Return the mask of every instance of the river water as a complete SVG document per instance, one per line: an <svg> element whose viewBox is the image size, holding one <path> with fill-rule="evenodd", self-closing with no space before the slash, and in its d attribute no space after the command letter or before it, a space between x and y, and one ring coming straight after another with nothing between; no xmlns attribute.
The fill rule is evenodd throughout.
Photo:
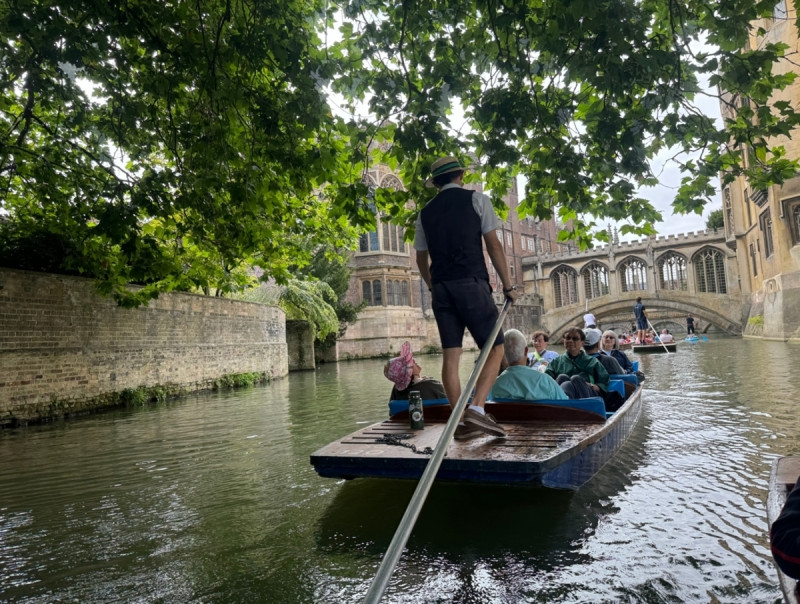
<svg viewBox="0 0 800 604"><path fill-rule="evenodd" d="M318 478L309 464L309 454L331 440L385 417L390 386L381 373L382 361L368 360L328 365L263 386L234 392L204 393L155 406L0 432L0 602L268 602L273 603L360 602L414 490L414 483L373 479L342 481ZM780 595L768 548L765 502L770 463L776 456L800 453L799 384L792 372L798 349L787 344L720 337L695 344L679 343L679 353L640 357L646 375L643 416L629 441L611 462L577 493L518 487L435 484L384 597L384 602L571 602L779 602ZM419 357L426 375L439 375L440 356Z"/></svg>

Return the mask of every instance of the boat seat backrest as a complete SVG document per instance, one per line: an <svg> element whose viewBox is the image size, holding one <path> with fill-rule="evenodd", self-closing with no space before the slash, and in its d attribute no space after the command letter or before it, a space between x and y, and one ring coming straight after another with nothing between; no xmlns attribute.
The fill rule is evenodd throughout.
<svg viewBox="0 0 800 604"><path fill-rule="evenodd" d="M389 415L391 417L401 412L409 410L409 400L395 399L397 400L390 400L389 405ZM427 399L423 400L423 409L426 407L444 405L449 405L449 402L447 398L440 398L438 399Z"/></svg>
<svg viewBox="0 0 800 604"><path fill-rule="evenodd" d="M634 386L638 386L638 377L634 374L610 374L610 380L619 380L633 384Z"/></svg>
<svg viewBox="0 0 800 604"><path fill-rule="evenodd" d="M601 397L592 397L583 399L551 400L539 400L533 401L497 398L492 401L497 403L508 402L536 405L545 405L572 408L593 412L604 418L606 417L605 403Z"/></svg>

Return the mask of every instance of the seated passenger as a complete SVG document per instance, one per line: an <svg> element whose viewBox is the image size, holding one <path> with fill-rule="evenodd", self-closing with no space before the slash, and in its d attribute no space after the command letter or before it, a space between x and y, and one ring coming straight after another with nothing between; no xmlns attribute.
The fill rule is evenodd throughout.
<svg viewBox="0 0 800 604"><path fill-rule="evenodd" d="M584 350L587 354L596 358L604 367L609 374L614 375L623 375L625 371L618 361L611 356L603 353L600 349L600 345L602 338L602 332L597 329L587 329L584 333L585 338L584 345Z"/></svg>
<svg viewBox="0 0 800 604"><path fill-rule="evenodd" d="M415 390L420 392L421 400L442 399L446 397L442 383L434 378L421 376L421 367L413 358L410 344L407 340L402 346L400 355L389 360L384 366L384 375L395 384L390 395L390 400L408 400L410 392Z"/></svg>
<svg viewBox="0 0 800 604"><path fill-rule="evenodd" d="M629 374L634 372L633 365L632 363L626 354L618 348L618 339L616 333L610 329L602 333L601 347L601 351L615 359L619 364L625 373Z"/></svg>
<svg viewBox="0 0 800 604"><path fill-rule="evenodd" d="M779 516L772 525L770 529L770 540L772 554L778 566L785 574L794 579L800 580L800 476L794 488L789 494Z"/></svg>
<svg viewBox="0 0 800 604"><path fill-rule="evenodd" d="M543 372L544 369L551 361L559 356L557 352L546 349L549 343L549 335L543 331L535 331L532 337L533 343L533 351L530 351L527 356L528 362L528 366Z"/></svg>
<svg viewBox="0 0 800 604"><path fill-rule="evenodd" d="M659 337L660 342L663 343L674 343L674 337L669 332L667 328L663 329Z"/></svg>
<svg viewBox="0 0 800 604"><path fill-rule="evenodd" d="M497 378L492 388L490 396L492 400L503 399L534 400L566 400L568 397L553 378L527 366L527 358L528 350L525 337L518 329L510 329L504 333L505 350L504 355L509 367Z"/></svg>
<svg viewBox="0 0 800 604"><path fill-rule="evenodd" d="M572 380L573 376L578 376L587 383L592 396L602 396L605 402L607 411L615 411L622 403L622 397L616 393L616 397L608 396L609 384L609 375L607 371L597 358L586 354L582 348L585 338L584 332L580 328L572 327L566 331L563 337L566 352L553 361L547 366L546 373L556 379L563 388L567 380L573 383L578 380Z"/></svg>

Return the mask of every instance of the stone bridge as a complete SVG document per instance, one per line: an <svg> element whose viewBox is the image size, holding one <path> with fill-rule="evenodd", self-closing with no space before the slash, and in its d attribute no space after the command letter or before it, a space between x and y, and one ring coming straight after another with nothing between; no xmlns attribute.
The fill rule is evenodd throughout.
<svg viewBox="0 0 800 604"><path fill-rule="evenodd" d="M749 310L749 298L741 293L738 262L734 251L726 246L722 230L650 238L634 242L619 243L615 236L610 244L588 250L533 256L523 259L523 277L526 292L539 294L543 301L542 325L548 332L556 334L573 325L584 326L583 315L587 312L593 313L602 329L630 330L634 319L632 309L637 297L641 297L653 327L659 330L665 327L679 334L686 331L686 315L693 315L698 333L714 328L733 335L741 335Z"/></svg>

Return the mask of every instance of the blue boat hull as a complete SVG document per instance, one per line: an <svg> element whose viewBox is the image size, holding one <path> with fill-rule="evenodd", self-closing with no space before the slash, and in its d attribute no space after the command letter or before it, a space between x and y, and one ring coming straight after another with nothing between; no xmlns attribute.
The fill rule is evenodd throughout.
<svg viewBox="0 0 800 604"><path fill-rule="evenodd" d="M511 418L520 416L521 405L509 405L505 403L488 403L487 408L508 431L507 439L480 437L474 440L448 443L448 450L437 475L437 480L464 482L541 485L549 488L578 489L609 461L631 434L641 414L641 386L619 410L605 421L586 411L546 406L523 411L541 414L514 422ZM311 462L320 476L335 478L376 477L410 479L419 479L428 463L429 455L414 454L408 447L382 443L387 434L422 450L426 446L435 447L444 422L430 422L426 417L426 430L410 433L407 422L390 420L365 428L323 448L311 455Z"/></svg>

